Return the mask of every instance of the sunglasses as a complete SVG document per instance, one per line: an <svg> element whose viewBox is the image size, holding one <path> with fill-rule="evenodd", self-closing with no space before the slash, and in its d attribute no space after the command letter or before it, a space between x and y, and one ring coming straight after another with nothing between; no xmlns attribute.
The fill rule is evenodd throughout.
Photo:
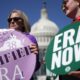
<svg viewBox="0 0 80 80"><path fill-rule="evenodd" d="M61 7L63 11L66 9L67 9L66 4L68 1L69 0L63 0L62 6Z"/></svg>
<svg viewBox="0 0 80 80"><path fill-rule="evenodd" d="M63 0L63 4L66 4L68 1L69 0Z"/></svg>
<svg viewBox="0 0 80 80"><path fill-rule="evenodd" d="M14 22L23 21L23 19L19 17L12 17L14 18L9 18L7 19L8 21L9 24L13 19Z"/></svg>

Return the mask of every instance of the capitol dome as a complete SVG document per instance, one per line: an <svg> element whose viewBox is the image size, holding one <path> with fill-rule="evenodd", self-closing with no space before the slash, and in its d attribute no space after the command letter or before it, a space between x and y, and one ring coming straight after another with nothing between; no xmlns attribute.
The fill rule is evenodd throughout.
<svg viewBox="0 0 80 80"><path fill-rule="evenodd" d="M31 30L31 34L35 36L38 42L38 44L40 48L44 48L47 47L51 39L54 35L58 33L59 29L57 25L55 23L48 19L48 16L46 8L42 8L41 11L41 17L37 22L32 25Z"/></svg>

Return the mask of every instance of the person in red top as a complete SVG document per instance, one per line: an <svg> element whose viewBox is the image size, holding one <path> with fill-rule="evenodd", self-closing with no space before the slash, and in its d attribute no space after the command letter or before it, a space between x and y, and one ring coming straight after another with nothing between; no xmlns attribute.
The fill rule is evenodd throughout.
<svg viewBox="0 0 80 80"><path fill-rule="evenodd" d="M66 15L68 17L72 19L74 21L70 24L73 24L75 22L80 21L80 0L63 0L62 7L63 11ZM66 75L60 76L59 77L60 80L80 80L80 68L79 70L70 72L70 73Z"/></svg>

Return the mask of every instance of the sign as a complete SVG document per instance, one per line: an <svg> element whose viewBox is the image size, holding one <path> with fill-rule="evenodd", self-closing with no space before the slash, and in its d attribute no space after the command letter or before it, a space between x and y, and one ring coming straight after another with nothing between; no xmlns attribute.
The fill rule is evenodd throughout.
<svg viewBox="0 0 80 80"><path fill-rule="evenodd" d="M12 29L0 29L0 80L30 80L31 77L34 71L35 67L36 59L36 55L31 53L29 48L28 46L32 44L31 40L29 40L29 38L27 36L20 32L18 32Z"/></svg>
<svg viewBox="0 0 80 80"><path fill-rule="evenodd" d="M46 52L46 64L48 69L52 72L58 75L61 75L66 74L72 71L74 71L80 68L80 22L76 22L76 23L66 26L65 28L56 35L54 36L49 45Z"/></svg>

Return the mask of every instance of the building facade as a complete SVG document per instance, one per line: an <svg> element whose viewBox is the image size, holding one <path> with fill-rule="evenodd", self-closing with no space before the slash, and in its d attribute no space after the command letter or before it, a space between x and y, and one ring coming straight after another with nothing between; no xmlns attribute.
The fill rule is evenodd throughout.
<svg viewBox="0 0 80 80"><path fill-rule="evenodd" d="M59 30L58 26L48 18L48 15L46 7L43 7L41 10L41 16L39 20L35 23L32 25L31 30L31 34L35 36L39 46L39 57L41 64L41 65L40 69L36 72L37 78L37 80L47 80L47 77L45 76L50 76L51 79L49 80L53 80L53 76L52 78L53 74L48 70L47 70L45 62L45 58L47 46L48 46L53 36L57 34Z"/></svg>

